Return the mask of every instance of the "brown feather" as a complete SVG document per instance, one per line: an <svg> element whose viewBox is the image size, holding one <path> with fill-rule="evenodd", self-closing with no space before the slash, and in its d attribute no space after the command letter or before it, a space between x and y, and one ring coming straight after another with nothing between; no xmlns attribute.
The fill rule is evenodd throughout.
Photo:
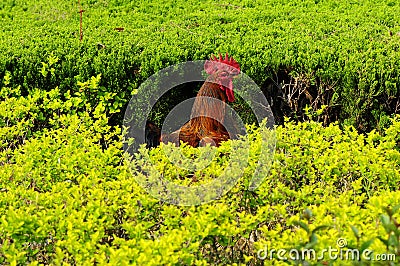
<svg viewBox="0 0 400 266"><path fill-rule="evenodd" d="M179 146L180 140L194 147L202 146L208 144L219 146L222 141L226 141L230 138L229 133L223 125L225 117L225 105L228 100L233 102L234 98L232 88L232 76L238 75L240 71L240 66L233 58L229 58L227 53L224 60L220 54L220 60L215 57L205 62L205 70L209 75L207 79L200 89L197 95L191 111L190 121L185 124L178 130L168 135L161 136L160 140L165 143L170 142L174 143ZM224 65L216 64L215 62L223 63Z"/></svg>
<svg viewBox="0 0 400 266"><path fill-rule="evenodd" d="M179 145L179 141L185 142L194 147L199 146L200 141L204 139L204 143L213 143L208 139L212 139L218 147L221 141L229 140L229 134L223 125L225 114L225 107L224 105L228 98L218 84L206 81L200 89L194 103L191 114L191 120L182 126L180 130L174 132L168 136L163 136L162 141L165 142L172 142Z"/></svg>

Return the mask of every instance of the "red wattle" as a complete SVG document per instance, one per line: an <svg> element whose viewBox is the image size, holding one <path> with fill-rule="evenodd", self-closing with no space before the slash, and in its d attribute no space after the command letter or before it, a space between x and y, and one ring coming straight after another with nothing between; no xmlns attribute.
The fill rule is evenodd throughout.
<svg viewBox="0 0 400 266"><path fill-rule="evenodd" d="M233 85L232 80L229 80L227 86L225 86L221 84L220 83L220 88L224 91L227 97L229 102L232 102L236 99L234 98Z"/></svg>

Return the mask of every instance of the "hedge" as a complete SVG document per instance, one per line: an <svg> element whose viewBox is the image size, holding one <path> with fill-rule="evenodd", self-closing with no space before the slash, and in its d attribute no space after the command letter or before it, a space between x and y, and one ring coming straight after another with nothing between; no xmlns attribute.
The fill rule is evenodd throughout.
<svg viewBox="0 0 400 266"><path fill-rule="evenodd" d="M400 23L398 17L400 6L396 1L337 1L333 0L251 1L165 1L156 3L145 1L103 1L81 0L83 20L83 41L79 42L79 6L76 2L7 0L1 3L0 25L4 29L0 34L0 81L9 72L15 86L20 85L25 94L31 87L49 91L58 85L62 95L68 90L77 90L76 81L85 81L93 76L102 75L101 85L108 93L115 93L112 100L118 110L124 106L135 89L152 74L164 67L189 60L205 60L213 53L230 52L242 66L242 70L252 78L261 87L271 104L278 122L282 125L284 115L300 121L306 120L305 107L310 105L314 111L326 107L318 119L325 124L338 120L345 124L354 126L360 131L367 132L374 128L381 131L390 124L389 119L394 113L398 113L399 85L399 73L397 65L399 61ZM121 113L112 122L120 123Z"/></svg>
<svg viewBox="0 0 400 266"><path fill-rule="evenodd" d="M347 242L343 250L373 251L374 256L379 254L396 255L384 263L398 264L400 252L399 211L400 117L393 118L391 126L382 134L375 131L360 135L352 125L341 129L336 123L324 128L321 123L311 121L300 123L288 122L276 128L277 147L269 173L260 187L254 191L249 190L249 181L258 158L257 152L262 132L256 127L248 127L252 152L243 176L232 190L216 201L198 206L175 206L153 198L138 183L128 161L123 159L121 127L108 125L108 118L104 114L104 103L90 104L89 100L73 94L67 101L59 101L59 88L45 92L37 89L25 97L16 89L4 86L1 92L0 114L2 126L0 160L0 263L5 265L32 264L96 264L173 265L242 264L257 265L273 263L279 265L306 263L324 265L375 264L363 258L356 262L344 257L335 260L322 250L329 247L338 248L338 238ZM227 156L215 156L209 167L194 173L183 172L168 160L161 147L150 150L142 149L133 162L144 170L146 166L140 156L148 154L158 172L179 185L198 185L217 178L229 159L229 148L235 142L228 142L214 151ZM313 248L321 256L282 260L276 254L269 258L270 249L292 251L287 256ZM188 156L196 155L203 150L185 146L182 151ZM52 119L42 124L43 114ZM180 148L175 148L176 156L181 152Z"/></svg>

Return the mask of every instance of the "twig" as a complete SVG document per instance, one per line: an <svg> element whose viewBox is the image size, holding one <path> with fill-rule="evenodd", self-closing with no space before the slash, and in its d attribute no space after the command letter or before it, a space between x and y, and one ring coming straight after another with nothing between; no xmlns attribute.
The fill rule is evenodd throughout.
<svg viewBox="0 0 400 266"><path fill-rule="evenodd" d="M80 13L80 41L82 41L83 37L82 22L82 13L86 11L84 9L83 11L80 0L78 0L79 8L80 9L78 13Z"/></svg>
<svg viewBox="0 0 400 266"><path fill-rule="evenodd" d="M216 4L214 5L225 7L232 7L236 9L243 8L244 8L244 7L231 4Z"/></svg>
<svg viewBox="0 0 400 266"><path fill-rule="evenodd" d="M190 33L191 34L198 35L200 35L196 33L187 29L187 28L182 27L178 24L173 22L170 22L170 26L171 25L177 28L181 29Z"/></svg>

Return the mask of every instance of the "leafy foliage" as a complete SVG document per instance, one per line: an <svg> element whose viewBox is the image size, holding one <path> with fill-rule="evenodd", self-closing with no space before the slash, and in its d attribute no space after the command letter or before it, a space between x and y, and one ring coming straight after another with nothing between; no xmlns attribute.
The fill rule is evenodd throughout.
<svg viewBox="0 0 400 266"><path fill-rule="evenodd" d="M260 265L267 264L367 265L377 263L363 258L353 261L330 258L323 250L329 247L338 248L338 239L346 239L346 248L396 256L384 263L395 265L400 263L399 203L400 167L400 116L391 116L399 111L399 4L394 1L293 0L289 1L158 1L82 0L84 39L79 43L79 8L76 2L5 0L0 3L0 124L0 265L33 264L98 264L177 265L236 264ZM206 59L210 54L221 51L234 55L244 71L260 85L282 125L276 128L277 146L269 173L256 191L249 190L249 183L257 162L261 144L259 129L249 125L250 154L242 158L247 161L243 176L229 192L214 202L198 206L176 206L154 199L136 182L129 165L122 157L122 129L116 125L129 98L148 77L165 66L189 60ZM225 169L233 142L228 142L217 149L205 147L217 155L204 170L191 171L179 169L160 148L141 152L148 154L157 172L149 177L155 179L159 173L177 184L195 186L215 179ZM280 248L299 252L312 248L323 256L316 259L311 256L281 261L275 252L271 258L259 256ZM169 147L169 156L198 158L202 149ZM180 93L175 90L167 100L159 104L154 116L158 121ZM245 103L238 101L234 107L242 114L246 113ZM146 166L139 156L132 162L141 167ZM338 119L344 123L329 123Z"/></svg>
<svg viewBox="0 0 400 266"><path fill-rule="evenodd" d="M117 107L127 102L131 93L149 76L164 67L180 62L207 59L212 53L229 52L242 65L242 70L260 85L272 104L278 122L282 123L285 115L301 121L305 119L303 109L307 104L315 111L326 105L325 111L318 116L320 121L326 123L339 120L362 131L368 131L373 128L381 130L389 125L390 114L399 113L399 72L397 66L399 54L400 22L398 18L400 5L394 1L338 1L334 0L250 1L164 1L155 3L147 1L102 1L82 0L84 40L79 43L79 8L76 2L7 0L1 3L0 23L3 29L0 35L0 80L9 72L15 85L20 85L23 92L35 87L48 91L58 86L62 94L71 89L76 90L76 81L83 82L98 74L102 75L101 85L106 92L114 95ZM164 113L165 109L159 109L158 114Z"/></svg>
<svg viewBox="0 0 400 266"><path fill-rule="evenodd" d="M47 92L32 90L31 94L23 96L18 88L2 87L1 94L3 101L0 110L2 129L6 134L1 138L0 165L0 264L113 264L134 263L142 265L179 264L191 265L248 263L252 265L263 264L258 252L267 248L300 250L313 247L318 253L328 246L336 247L336 238L347 239L348 247L380 253L398 255L392 263L399 263L399 180L400 153L398 147L400 136L400 117L396 117L383 135L375 131L363 136L350 126L341 129L335 124L325 127L316 122L295 123L287 121L285 127L277 127L277 148L269 174L257 191L250 191L248 181L252 174L259 150L259 129L250 126L251 152L245 173L233 189L221 198L209 204L189 207L169 205L154 199L135 181L129 166L122 158L122 133L120 128L107 126L108 119L104 114L105 102L91 104L90 97L65 96L67 100L61 102L58 88ZM197 185L219 176L229 158L229 142L214 150L219 156L206 168L193 174L178 169L176 165L170 163L159 147L148 152L158 170L176 183ZM95 91L99 89L94 77L80 86ZM199 150L187 146L182 149L184 156L198 156ZM303 262L334 263L326 256L318 259L305 258ZM297 261L283 261L273 256L274 264L284 264ZM180 150L176 147L171 156L179 156ZM40 113L46 114L49 120L40 120ZM139 157L135 162L140 166L141 162ZM351 263L343 259L340 264ZM364 259L358 263L370 263ZM19 126L22 122L29 126Z"/></svg>

